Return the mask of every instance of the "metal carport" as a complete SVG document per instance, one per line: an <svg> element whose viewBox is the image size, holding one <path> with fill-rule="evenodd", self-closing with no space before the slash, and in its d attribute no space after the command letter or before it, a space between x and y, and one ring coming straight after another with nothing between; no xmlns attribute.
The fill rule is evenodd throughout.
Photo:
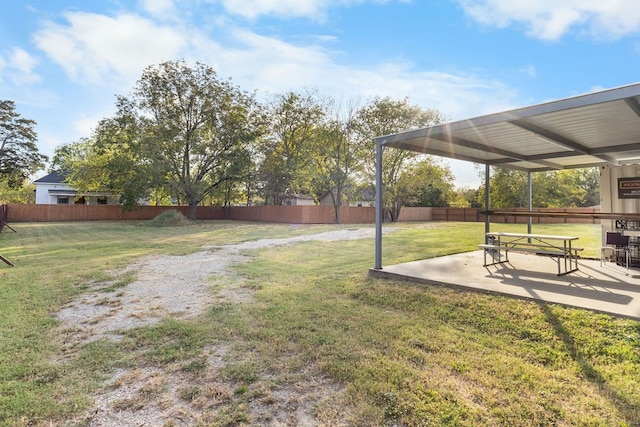
<svg viewBox="0 0 640 427"><path fill-rule="evenodd" d="M383 220L382 197L382 164L383 150L387 148L401 149L484 164L487 186L490 166L497 166L531 172L560 169L632 164L640 163L640 83L535 105L503 112L375 138L376 148L376 212L375 269L382 269L382 224Z"/></svg>

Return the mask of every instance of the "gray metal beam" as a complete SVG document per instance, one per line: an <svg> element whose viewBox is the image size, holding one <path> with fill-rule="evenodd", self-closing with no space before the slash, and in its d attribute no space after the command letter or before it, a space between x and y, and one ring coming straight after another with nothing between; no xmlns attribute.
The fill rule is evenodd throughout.
<svg viewBox="0 0 640 427"><path fill-rule="evenodd" d="M490 210L490 196L489 198L490 190L490 165L486 164L485 167L485 210L488 211ZM486 213L485 218L485 244L488 244L488 242L486 234L490 232L490 215Z"/></svg>
<svg viewBox="0 0 640 427"><path fill-rule="evenodd" d="M382 269L382 233L383 211L383 190L382 186L383 152L384 148L381 142L377 141L375 142L376 148L376 189L375 212L376 219L375 230L375 262L374 269Z"/></svg>
<svg viewBox="0 0 640 427"><path fill-rule="evenodd" d="M632 98L626 98L625 101L630 108L640 117L640 104L635 97L630 97Z"/></svg>
<svg viewBox="0 0 640 427"><path fill-rule="evenodd" d="M529 131L559 146L573 150L581 154L594 156L613 164L617 164L616 160L609 156L601 154L595 154L588 148L581 144L538 125L523 119L519 119L508 122L516 126Z"/></svg>
<svg viewBox="0 0 640 427"><path fill-rule="evenodd" d="M528 189L528 211L531 212L532 210L532 174L530 170L527 175ZM533 217L529 216L527 222L527 232L528 234L532 234L532 218ZM529 243L531 243L531 239L529 239Z"/></svg>

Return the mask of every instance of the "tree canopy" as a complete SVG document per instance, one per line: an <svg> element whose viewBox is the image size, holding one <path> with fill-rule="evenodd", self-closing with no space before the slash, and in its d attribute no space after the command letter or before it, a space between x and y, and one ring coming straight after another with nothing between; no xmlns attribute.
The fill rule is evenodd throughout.
<svg viewBox="0 0 640 427"><path fill-rule="evenodd" d="M290 92L274 96L264 107L266 121L265 132L259 146L261 158L258 174L265 203L279 204L289 195L299 193L308 193L312 191L311 180L319 133L326 116L326 108L319 96L315 93L309 91L301 93Z"/></svg>
<svg viewBox="0 0 640 427"><path fill-rule="evenodd" d="M39 153L37 145L37 135L34 129L36 122L22 117L15 109L15 102L8 100L0 100L0 180L5 182L11 188L16 189L22 187L28 177L44 167L47 157Z"/></svg>
<svg viewBox="0 0 640 427"><path fill-rule="evenodd" d="M375 188L375 137L442 123L446 119L439 111L410 104L408 98L398 100L375 97L362 104L353 100L343 103L309 90L271 95L263 104L228 80L221 79L211 67L201 63L189 67L183 60L147 67L129 95L117 97L117 113L99 122L91 137L56 149L53 165L68 172L69 182L81 191L108 192L120 195L123 205L130 207L142 202L159 204L176 203L190 205L190 218L195 218L197 204L247 203L282 204L295 194L310 195L317 201L328 193L333 204L336 223L341 222L340 209L346 200L361 200ZM382 203L386 218L396 221L403 206L484 206L484 189L454 189L454 177L448 166L431 157L410 151L388 148L383 153L383 198ZM534 205L538 207L590 206L598 203L598 170L570 170L533 173ZM491 207L522 207L527 205L526 173L495 167L491 177ZM32 122L17 118L13 121L22 124L21 140L14 135L10 142L34 140L29 132Z"/></svg>
<svg viewBox="0 0 640 427"><path fill-rule="evenodd" d="M92 170L92 174L73 174L70 181L85 188L98 184L89 178L104 177L111 191L119 192L124 205L133 205L143 199L152 197L153 192L164 192L189 205L189 217L195 219L197 205L227 181L237 180L248 174L251 163L250 148L258 135L261 125L253 96L244 92L229 81L220 79L212 68L202 63L190 67L180 60L146 68L129 97L119 97L117 115L102 121L94 133L92 143L80 151L84 154L72 156L77 161L75 171ZM90 166L95 163L98 171Z"/></svg>
<svg viewBox="0 0 640 427"><path fill-rule="evenodd" d="M586 207L599 205L599 173L598 168L585 168L581 169L556 170L532 173L532 203L533 207L547 208ZM495 208L528 208L528 181L526 172L503 168L495 167L492 171L490 179L490 207ZM484 206L484 185L478 190L477 201L480 206Z"/></svg>
<svg viewBox="0 0 640 427"><path fill-rule="evenodd" d="M388 97L384 98L373 98L371 103L359 111L356 125L362 145L369 147L364 158L365 164L365 175L373 187L375 180L375 149L373 141L374 137L438 124L444 121L444 117L437 109L424 109L410 104L408 99L394 100ZM400 209L411 196L407 194L408 187L399 182L402 173L413 160L426 157L415 152L390 148L384 150L383 159L383 203L386 216L392 221L396 221L400 213Z"/></svg>

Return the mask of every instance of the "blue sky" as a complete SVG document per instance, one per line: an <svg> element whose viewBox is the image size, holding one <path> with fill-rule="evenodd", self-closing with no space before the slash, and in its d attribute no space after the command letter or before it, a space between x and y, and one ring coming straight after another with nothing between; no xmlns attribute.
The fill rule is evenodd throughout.
<svg viewBox="0 0 640 427"><path fill-rule="evenodd" d="M426 108L436 108L453 121L640 81L640 7L636 0L212 0L23 0L4 1L0 21L0 99L12 99L22 117L36 120L40 151L51 156L55 147L88 136L99 119L113 115L116 95L127 95L146 66L169 60L201 61L214 67L222 78L229 77L242 88L266 98L269 94L312 88L337 99L368 98L374 96L409 97L411 102ZM451 162L458 186L476 186L479 180L475 168L463 162Z"/></svg>

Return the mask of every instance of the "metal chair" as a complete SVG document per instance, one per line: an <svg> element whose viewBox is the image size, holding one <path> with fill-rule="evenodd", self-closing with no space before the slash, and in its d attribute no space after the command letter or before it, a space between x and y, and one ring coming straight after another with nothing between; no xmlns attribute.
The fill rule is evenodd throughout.
<svg viewBox="0 0 640 427"><path fill-rule="evenodd" d="M624 263L626 268L629 268L630 253L629 248L629 236L623 236L621 232L606 231L605 246L601 246L601 253L600 262L601 267L606 260L605 255L606 251L611 251L616 263L621 259L620 255L624 255Z"/></svg>

